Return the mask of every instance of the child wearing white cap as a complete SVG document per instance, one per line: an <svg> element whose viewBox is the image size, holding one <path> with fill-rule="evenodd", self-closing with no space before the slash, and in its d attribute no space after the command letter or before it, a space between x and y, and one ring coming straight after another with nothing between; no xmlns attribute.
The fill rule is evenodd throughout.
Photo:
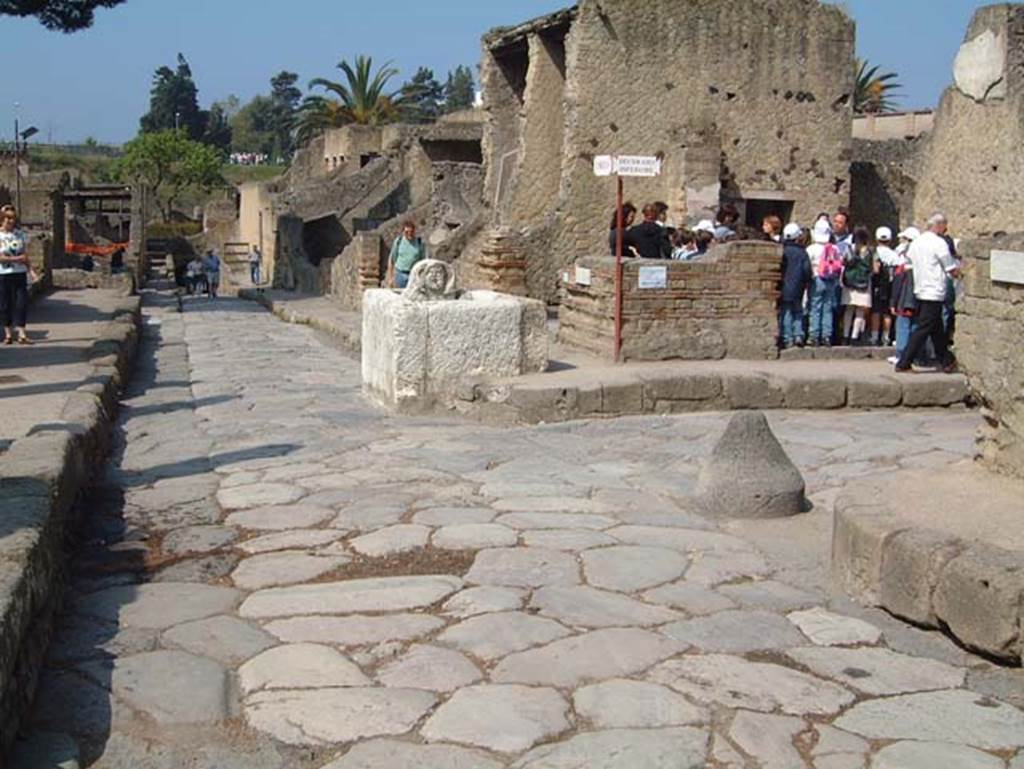
<svg viewBox="0 0 1024 769"><path fill-rule="evenodd" d="M896 267L901 263L901 259L891 247L892 239L892 229L882 226L875 231L875 258L873 263L871 333L874 346L890 345L892 341L892 317L890 313L892 281Z"/></svg>
<svg viewBox="0 0 1024 769"><path fill-rule="evenodd" d="M812 244L807 248L813 275L808 292L808 302L810 315L809 328L809 344L813 346L831 346L835 319L837 291L843 266L842 256L839 250L832 242L832 230L826 218L819 218L812 231Z"/></svg>

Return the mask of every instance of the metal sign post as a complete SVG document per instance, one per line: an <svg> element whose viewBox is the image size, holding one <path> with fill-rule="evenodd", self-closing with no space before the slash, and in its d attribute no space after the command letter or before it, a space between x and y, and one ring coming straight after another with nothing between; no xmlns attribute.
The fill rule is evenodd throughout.
<svg viewBox="0 0 1024 769"><path fill-rule="evenodd" d="M622 343L624 275L623 268L624 232L624 190L623 177L657 177L661 174L662 159L656 156L627 156L598 156L594 158L594 172L596 176L617 176L616 245L614 339L614 360L620 363Z"/></svg>

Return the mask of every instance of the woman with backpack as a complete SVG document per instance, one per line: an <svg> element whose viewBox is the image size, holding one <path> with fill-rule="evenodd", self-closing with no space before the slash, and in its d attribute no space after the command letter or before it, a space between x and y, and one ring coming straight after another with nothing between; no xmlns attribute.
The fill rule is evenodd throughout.
<svg viewBox="0 0 1024 769"><path fill-rule="evenodd" d="M389 257L389 269L392 274L390 284L396 288L403 289L407 286L410 273L414 265L427 257L425 244L416 234L416 225L413 220L404 221L402 234L396 238L392 245Z"/></svg>
<svg viewBox="0 0 1024 769"><path fill-rule="evenodd" d="M810 259L813 276L809 286L809 326L808 343L812 346L831 346L835 311L835 299L843 266L842 256L837 246L832 243L832 231L827 219L818 219L812 232L813 243L807 250Z"/></svg>
<svg viewBox="0 0 1024 769"><path fill-rule="evenodd" d="M867 317L872 307L872 295L871 290L874 252L870 244L870 233L864 228L857 228L853 234L853 246L848 253L844 264L841 283L843 288L841 304L844 306L843 333L846 345L855 345L866 339Z"/></svg>

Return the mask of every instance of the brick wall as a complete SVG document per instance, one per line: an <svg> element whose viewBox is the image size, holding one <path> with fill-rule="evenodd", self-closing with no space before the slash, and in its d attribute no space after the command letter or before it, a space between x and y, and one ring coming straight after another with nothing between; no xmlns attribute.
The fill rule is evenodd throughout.
<svg viewBox="0 0 1024 769"><path fill-rule="evenodd" d="M716 246L703 261L685 262L624 259L623 332L623 358L627 360L704 359L738 358L745 359L768 359L776 357L778 287L781 276L781 246L760 242L737 242ZM590 269L590 286L575 283L576 271L571 267L560 312L560 341L604 357L612 357L614 344L615 264L614 257L587 257L577 261L576 268ZM667 287L663 289L640 289L638 283L641 267L663 267L667 269Z"/></svg>
<svg viewBox="0 0 1024 769"><path fill-rule="evenodd" d="M1024 252L1024 233L999 238L970 241L962 244L966 297L958 305L956 344L957 355L969 377L971 386L982 404L985 424L979 436L979 448L983 461L1000 471L1024 477L1024 402L1020 399L1024 390L1024 352L1019 341L1024 337L1024 285L992 282L990 270L991 250Z"/></svg>

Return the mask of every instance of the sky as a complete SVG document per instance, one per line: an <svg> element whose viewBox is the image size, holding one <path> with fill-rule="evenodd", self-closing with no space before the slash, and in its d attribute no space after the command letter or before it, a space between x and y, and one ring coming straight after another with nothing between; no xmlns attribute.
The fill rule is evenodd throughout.
<svg viewBox="0 0 1024 769"><path fill-rule="evenodd" d="M432 68L442 82L447 72L462 63L477 68L480 36L491 27L517 23L570 5L572 0L389 0L378 5L347 0L128 0L118 8L98 10L94 28L71 35L48 31L33 20L0 16L0 71L6 73L0 104L0 139L11 140L14 118L40 129L36 141L75 143L90 138L106 143L121 143L137 134L139 117L146 111L153 72L162 65L174 66L178 52L183 52L191 65L202 107L233 94L244 101L269 90L269 79L283 68L298 73L302 85L314 77L340 78L336 63L365 52L379 62L393 61L405 79L421 65ZM904 88L900 107L911 109L934 107L951 78L951 65L974 9L986 4L985 0L845 0L842 4L858 23L858 55L898 73Z"/></svg>

